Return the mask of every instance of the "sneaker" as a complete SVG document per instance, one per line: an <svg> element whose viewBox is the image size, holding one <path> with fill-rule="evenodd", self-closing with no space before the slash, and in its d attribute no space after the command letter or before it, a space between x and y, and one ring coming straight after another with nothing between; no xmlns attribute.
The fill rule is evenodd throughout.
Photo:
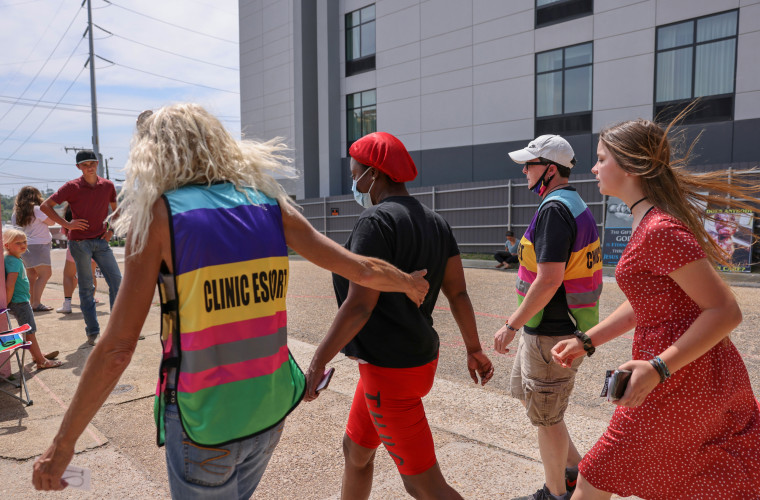
<svg viewBox="0 0 760 500"><path fill-rule="evenodd" d="M565 474L566 490L571 493L573 492L576 487L578 479L578 468L566 468Z"/></svg>
<svg viewBox="0 0 760 500"><path fill-rule="evenodd" d="M543 487L531 496L526 498L533 500L554 500L555 498L550 492L548 488L544 485ZM559 497L563 500L570 500L571 496L572 496L572 492L566 492L563 496Z"/></svg>
<svg viewBox="0 0 760 500"><path fill-rule="evenodd" d="M56 309L56 312L59 313L64 314L68 314L72 313L71 303L69 302L64 302L63 306L61 307Z"/></svg>

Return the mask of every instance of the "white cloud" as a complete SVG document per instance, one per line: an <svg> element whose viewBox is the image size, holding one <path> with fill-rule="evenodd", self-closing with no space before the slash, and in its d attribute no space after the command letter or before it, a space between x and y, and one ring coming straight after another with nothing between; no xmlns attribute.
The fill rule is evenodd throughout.
<svg viewBox="0 0 760 500"><path fill-rule="evenodd" d="M136 116L142 109L154 109L171 102L197 101L219 117L234 135L240 134L239 71L237 0L113 0L114 6L102 0L92 0L93 22L115 36L108 35L98 28L94 29L96 54L115 63L96 60L97 97L100 144L103 155L112 159L109 165L112 177L125 163ZM90 107L89 70L80 71L88 58L88 42L84 35L87 19L87 8L80 8L81 2L68 0L10 0L0 2L0 98L0 134L0 141L9 136L0 147L0 157L67 164L71 166L0 160L0 194L12 194L21 186L7 184L18 180L6 178L3 174L21 175L48 180L27 182L42 188L57 188L61 180L75 177L72 152L66 154L64 147L91 145L91 118L89 113L10 105L7 101L21 97ZM145 45L235 69L229 70L156 50ZM198 32L236 42L230 43L168 25L149 18L154 18ZM132 70L128 67L172 78L176 81ZM114 108L128 111L129 116L116 116ZM78 78L64 98L63 93L79 73ZM234 92L224 92L191 84L198 84ZM58 78L43 97L44 92L60 71Z"/></svg>

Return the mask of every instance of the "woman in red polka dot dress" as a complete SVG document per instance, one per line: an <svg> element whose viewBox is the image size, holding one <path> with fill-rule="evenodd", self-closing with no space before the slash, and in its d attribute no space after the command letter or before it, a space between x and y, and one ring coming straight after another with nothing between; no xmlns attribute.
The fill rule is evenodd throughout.
<svg viewBox="0 0 760 500"><path fill-rule="evenodd" d="M599 160L591 171L596 174L602 194L619 197L632 209L634 233L616 269L616 280L628 299L612 314L586 333L596 347L635 328L631 360L618 367L633 373L606 431L579 464L580 478L573 499L609 499L612 493L649 499L760 499L760 411L742 358L728 336L741 321L741 312L731 291L716 272L714 264L725 263L727 256L703 228L704 205L757 210L754 194L759 187L734 178L729 186L723 171L698 176L681 169L686 160L672 161L667 131L647 120L623 122L601 132L597 152ZM586 353L578 338L560 342L553 350L554 360L565 366Z"/></svg>

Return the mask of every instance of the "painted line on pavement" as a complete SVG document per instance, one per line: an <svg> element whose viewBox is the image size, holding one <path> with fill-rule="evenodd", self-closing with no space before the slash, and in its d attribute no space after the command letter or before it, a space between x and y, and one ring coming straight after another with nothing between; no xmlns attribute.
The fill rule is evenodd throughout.
<svg viewBox="0 0 760 500"><path fill-rule="evenodd" d="M68 410L68 406L45 384L37 376L32 379L37 382L42 388L46 392L55 400L64 411L64 412ZM104 443L99 440L99 439L90 427L89 423L85 430L90 436L93 440L97 446L102 446Z"/></svg>

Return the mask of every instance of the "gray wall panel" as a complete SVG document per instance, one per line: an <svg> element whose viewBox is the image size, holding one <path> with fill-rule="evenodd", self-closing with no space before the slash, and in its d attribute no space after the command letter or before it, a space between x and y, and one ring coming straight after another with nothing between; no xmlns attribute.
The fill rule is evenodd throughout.
<svg viewBox="0 0 760 500"><path fill-rule="evenodd" d="M750 120L743 120L734 122L733 151L732 162L752 162L756 165L760 164L760 142L758 139L758 133L760 130L760 119L754 119Z"/></svg>
<svg viewBox="0 0 760 500"><path fill-rule="evenodd" d="M431 186L445 183L462 182L466 182L472 180L472 150L471 146L462 146L464 147L445 148L430 150L424 150L420 152L421 161L417 165L421 186Z"/></svg>

